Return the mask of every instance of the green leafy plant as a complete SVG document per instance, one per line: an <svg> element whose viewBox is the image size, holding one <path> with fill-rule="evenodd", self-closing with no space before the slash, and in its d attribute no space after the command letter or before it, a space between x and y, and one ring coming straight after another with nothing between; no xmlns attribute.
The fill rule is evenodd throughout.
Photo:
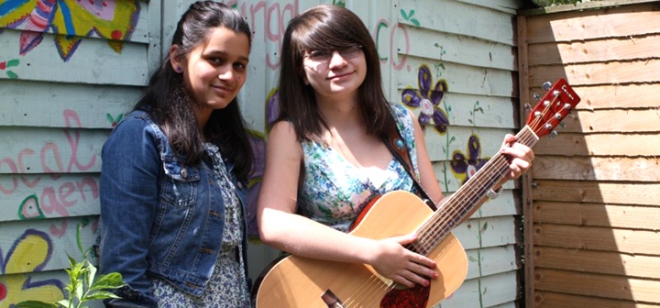
<svg viewBox="0 0 660 308"><path fill-rule="evenodd" d="M39 301L24 301L14 305L17 308L88 308L84 304L89 301L106 299L119 297L109 291L110 290L119 288L125 285L122 277L120 273L114 272L96 277L97 269L93 264L89 262L88 255L90 250L83 252L80 236L80 229L84 226L79 224L77 230L77 242L78 248L83 256L83 260L79 262L67 254L70 264L70 269L65 269L70 279L69 283L65 288L69 296L55 303L47 303Z"/></svg>

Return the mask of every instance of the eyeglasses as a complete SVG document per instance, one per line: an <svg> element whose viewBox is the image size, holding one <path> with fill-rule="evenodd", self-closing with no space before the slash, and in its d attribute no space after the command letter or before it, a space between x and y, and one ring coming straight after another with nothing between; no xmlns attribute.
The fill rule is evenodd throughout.
<svg viewBox="0 0 660 308"><path fill-rule="evenodd" d="M319 62L323 62L327 61L332 58L333 54L335 50L345 59L356 57L362 50L362 45L350 45L350 46L333 49L313 50L308 52L304 57L305 57L313 61Z"/></svg>

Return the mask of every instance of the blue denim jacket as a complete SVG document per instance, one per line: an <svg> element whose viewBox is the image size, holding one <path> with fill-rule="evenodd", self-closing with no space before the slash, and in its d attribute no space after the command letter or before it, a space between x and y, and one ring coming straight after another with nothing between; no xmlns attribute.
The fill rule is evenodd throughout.
<svg viewBox="0 0 660 308"><path fill-rule="evenodd" d="M213 271L221 246L225 209L220 188L213 179L209 159L198 166L187 166L181 158L175 154L166 136L145 111L133 111L115 128L103 146L102 155L102 170L100 182L101 217L100 250L100 273L119 272L131 289L120 290L121 296L135 297L124 299L149 306L156 302L149 295L150 282L147 277L151 275L160 277L172 283L175 287L197 296L202 294ZM246 214L246 184L234 183ZM230 173L233 166L226 163ZM243 245L245 253L246 242L244 238ZM244 252L244 260L248 260Z"/></svg>

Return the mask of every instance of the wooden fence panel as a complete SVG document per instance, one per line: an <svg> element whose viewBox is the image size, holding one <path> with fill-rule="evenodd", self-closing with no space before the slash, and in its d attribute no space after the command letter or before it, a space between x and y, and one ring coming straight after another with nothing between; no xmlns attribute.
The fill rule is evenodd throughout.
<svg viewBox="0 0 660 308"><path fill-rule="evenodd" d="M658 48L660 35L660 6L657 1L632 0L595 2L524 12L518 17L520 52L526 56L520 60L522 97L531 99L543 81L566 78L583 100L554 139L542 139L535 148L536 156L532 173L526 184L530 192L524 201L526 248L526 307L660 307L660 270L660 219L660 166L658 162L660 126L658 119L659 102L655 94L660 88Z"/></svg>

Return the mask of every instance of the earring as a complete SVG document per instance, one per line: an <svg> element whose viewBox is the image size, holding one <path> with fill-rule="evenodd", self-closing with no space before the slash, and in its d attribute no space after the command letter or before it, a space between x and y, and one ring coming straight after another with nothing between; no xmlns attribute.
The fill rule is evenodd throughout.
<svg viewBox="0 0 660 308"><path fill-rule="evenodd" d="M177 73L181 73L182 72L182 68L179 66L178 65L175 69L175 70Z"/></svg>

